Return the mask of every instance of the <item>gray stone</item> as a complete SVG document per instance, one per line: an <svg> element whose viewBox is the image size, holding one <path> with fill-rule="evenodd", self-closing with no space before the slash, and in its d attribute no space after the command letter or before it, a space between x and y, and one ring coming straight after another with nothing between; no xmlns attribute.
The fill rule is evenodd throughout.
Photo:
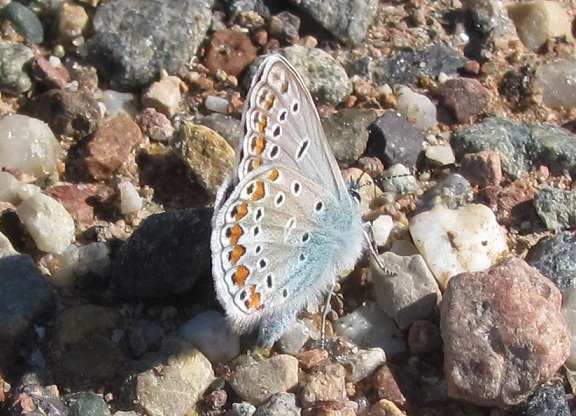
<svg viewBox="0 0 576 416"><path fill-rule="evenodd" d="M369 109L343 109L322 120L326 135L336 159L340 162L342 167L349 167L355 163L365 150L368 140L369 133L368 128L376 119L376 115L374 111Z"/></svg>
<svg viewBox="0 0 576 416"><path fill-rule="evenodd" d="M533 203L537 213L549 230L558 231L568 229L576 226L576 191L565 190L550 188L546 188L539 191L533 201Z"/></svg>
<svg viewBox="0 0 576 416"><path fill-rule="evenodd" d="M10 94L19 94L28 91L32 88L32 82L24 67L32 59L34 55L31 49L19 43L7 42L0 42L0 91L6 92Z"/></svg>
<svg viewBox="0 0 576 416"><path fill-rule="evenodd" d="M9 255L0 259L0 362L5 362L5 355L10 345L14 345L25 332L30 329L32 324L41 314L50 310L53 306L53 292L48 282L28 255Z"/></svg>
<svg viewBox="0 0 576 416"><path fill-rule="evenodd" d="M65 396L63 400L70 408L69 416L109 416L110 412L107 405L102 396L92 392L78 392Z"/></svg>
<svg viewBox="0 0 576 416"><path fill-rule="evenodd" d="M174 74L180 66L188 62L196 53L200 45L204 40L211 21L211 8L214 3L210 0L127 0L104 2L99 6L93 19L94 34L87 42L83 51L86 56L99 71L101 77L109 81L112 89L125 90L138 89L158 78L160 70L164 69Z"/></svg>
<svg viewBox="0 0 576 416"><path fill-rule="evenodd" d="M391 86L396 84L411 85L417 85L420 79L424 77L437 78L440 73L451 75L456 74L458 69L462 67L467 63L467 59L458 52L440 44L436 44L424 50L405 51L401 51L392 57L384 57L378 61L374 62L372 75L375 85L380 85L387 84Z"/></svg>
<svg viewBox="0 0 576 416"><path fill-rule="evenodd" d="M531 142L531 131L529 127L521 123L500 118L488 118L479 123L469 126L454 133L451 138L451 144L459 161L465 153L475 153L486 150L493 150L498 152L501 156L502 168L505 175L512 179L518 178L523 172L527 171L533 166L526 151Z"/></svg>
<svg viewBox="0 0 576 416"><path fill-rule="evenodd" d="M370 125L370 135L366 150L365 155L379 158L386 167L399 163L409 167L415 166L419 155L423 149L422 144L425 139L424 134L399 114L394 111L387 111Z"/></svg>
<svg viewBox="0 0 576 416"><path fill-rule="evenodd" d="M451 209L455 209L464 205L470 201L471 197L471 187L469 182L462 176L458 174L452 174L447 177L431 188L424 193L418 202L418 213L429 210L436 206L441 206Z"/></svg>
<svg viewBox="0 0 576 416"><path fill-rule="evenodd" d="M212 209L189 209L191 210L175 211L153 215L144 220L138 228L119 250L112 264L112 276L115 291L118 295L133 299L149 299L182 293L192 288L199 278L210 275L210 241Z"/></svg>
<svg viewBox="0 0 576 416"><path fill-rule="evenodd" d="M271 396L269 400L257 409L253 416L298 416L301 414L301 410L296 404L296 396L292 393L280 392Z"/></svg>
<svg viewBox="0 0 576 416"><path fill-rule="evenodd" d="M355 0L351 1L347 0L330 1L316 0L290 0L295 6L309 15L313 18L338 39L344 43L349 44L357 44L363 40L372 21L375 16L378 4L378 0Z"/></svg>
<svg viewBox="0 0 576 416"><path fill-rule="evenodd" d="M564 171L568 171L573 178L576 177L576 135L563 128L548 124L531 126L531 145L528 153L528 157L532 157L531 161L536 166L543 164L549 167L552 173L559 176Z"/></svg>
<svg viewBox="0 0 576 416"><path fill-rule="evenodd" d="M467 127L456 132L452 135L451 144L458 159L462 158L464 154L490 150L500 153L503 171L509 179L516 179L524 172L543 164L549 166L551 171L555 174L560 174L566 169L572 176L576 176L576 135L564 129L547 124L530 126L521 123L500 118L489 118L477 124Z"/></svg>
<svg viewBox="0 0 576 416"><path fill-rule="evenodd" d="M542 385L532 397L531 397L517 409L517 415L528 416L570 416L571 412L567 400L565 389L561 382L554 382L556 383Z"/></svg>
<svg viewBox="0 0 576 416"><path fill-rule="evenodd" d="M235 369L229 380L232 389L244 400L255 405L260 405L267 401L273 394L295 388L298 382L298 361L295 357L281 354L262 361L243 364Z"/></svg>
<svg viewBox="0 0 576 416"><path fill-rule="evenodd" d="M341 102L352 93L352 84L343 67L329 54L321 49L313 48L308 48L301 46L291 46L277 51L286 58L296 69L313 97L317 100L319 104L326 104L335 106ZM260 63L257 59L256 63Z"/></svg>
<svg viewBox="0 0 576 416"><path fill-rule="evenodd" d="M383 271L372 262L370 274L374 287L376 301L380 308L395 320L400 329L406 329L414 322L428 317L440 301L441 294L437 283L421 255L407 256L399 256L391 252L385 252L378 257L388 270Z"/></svg>
<svg viewBox="0 0 576 416"><path fill-rule="evenodd" d="M563 291L571 287L576 288L576 257L576 236L571 232L565 231L555 236L541 241L531 249L528 255L527 260L531 265L539 270L544 275L550 279Z"/></svg>

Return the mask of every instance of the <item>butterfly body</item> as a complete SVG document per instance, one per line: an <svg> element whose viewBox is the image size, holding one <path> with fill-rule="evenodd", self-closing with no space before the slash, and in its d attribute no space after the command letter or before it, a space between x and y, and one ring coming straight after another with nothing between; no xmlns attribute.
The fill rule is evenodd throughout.
<svg viewBox="0 0 576 416"><path fill-rule="evenodd" d="M240 334L258 328L260 344L270 347L294 321L297 314L308 304L318 304L342 271L352 269L363 249L363 225L357 201L350 196L323 132L319 118L309 93L295 70L280 55L272 55L263 62L254 78L243 117L244 134L234 172L221 187L216 198L211 245L213 256L213 274L217 295L233 328Z"/></svg>

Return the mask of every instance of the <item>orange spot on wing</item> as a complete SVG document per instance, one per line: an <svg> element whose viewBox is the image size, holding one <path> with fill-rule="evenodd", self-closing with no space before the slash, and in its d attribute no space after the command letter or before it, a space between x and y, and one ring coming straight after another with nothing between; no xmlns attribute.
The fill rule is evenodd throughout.
<svg viewBox="0 0 576 416"><path fill-rule="evenodd" d="M255 186L254 192L252 194L252 200L256 201L261 199L265 196L266 192L265 191L264 182L262 181L256 181Z"/></svg>
<svg viewBox="0 0 576 416"><path fill-rule="evenodd" d="M270 95L264 104L264 106L266 110L270 110L273 106L275 101L275 96L271 94Z"/></svg>
<svg viewBox="0 0 576 416"><path fill-rule="evenodd" d="M230 240L231 245L235 245L237 244L240 237L244 234L244 230L243 229L240 225L236 224L226 230L226 235Z"/></svg>
<svg viewBox="0 0 576 416"><path fill-rule="evenodd" d="M266 141L265 137L260 135L256 137L253 141L253 145L252 149L257 155L261 155L264 151L266 146L267 141Z"/></svg>
<svg viewBox="0 0 576 416"><path fill-rule="evenodd" d="M279 171L277 169L273 169L270 173L268 178L272 181L276 181L278 179L279 175Z"/></svg>
<svg viewBox="0 0 576 416"><path fill-rule="evenodd" d="M259 168L262 164L262 159L258 159L260 158L256 159L253 159L251 162L250 168L249 171L255 170L255 169Z"/></svg>
<svg viewBox="0 0 576 416"><path fill-rule="evenodd" d="M263 308L263 306L261 303L261 297L260 293L256 292L255 287L255 285L251 285L249 289L250 293L250 295L249 299L245 301L245 304L248 309L259 310Z"/></svg>
<svg viewBox="0 0 576 416"><path fill-rule="evenodd" d="M236 221L239 221L246 216L248 212L248 208L247 203L240 203L234 207L232 211L232 215Z"/></svg>
<svg viewBox="0 0 576 416"><path fill-rule="evenodd" d="M250 273L249 269L246 267L242 265L240 265L233 274L232 276L232 280L235 286L243 286L245 283Z"/></svg>
<svg viewBox="0 0 576 416"><path fill-rule="evenodd" d="M258 129L260 133L264 133L268 124L268 117L264 116L266 115L262 115L259 117L258 124Z"/></svg>
<svg viewBox="0 0 576 416"><path fill-rule="evenodd" d="M245 253L246 249L241 245L235 245L230 254L230 260L233 265L236 265L237 263Z"/></svg>

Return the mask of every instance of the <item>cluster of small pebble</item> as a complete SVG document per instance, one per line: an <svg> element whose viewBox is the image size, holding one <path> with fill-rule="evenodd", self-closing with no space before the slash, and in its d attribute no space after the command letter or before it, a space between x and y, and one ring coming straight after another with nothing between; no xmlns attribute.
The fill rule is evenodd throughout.
<svg viewBox="0 0 576 416"><path fill-rule="evenodd" d="M503 5L500 1L380 2L376 0L282 1L238 0L95 0L36 2L0 4L5 23L0 32L0 287L0 415L192 415L231 416L296 415L349 416L480 414L568 415L575 406L576 332L576 167L576 67L571 2L541 0ZM326 348L319 348L321 313L311 305L271 350L254 350L254 338L233 334L226 322L212 290L210 240L211 204L217 189L233 166L246 87L263 53L282 53L301 73L318 105L327 137L346 177L359 179L364 216L373 222L375 239L385 271L368 258L336 286L328 313Z"/></svg>

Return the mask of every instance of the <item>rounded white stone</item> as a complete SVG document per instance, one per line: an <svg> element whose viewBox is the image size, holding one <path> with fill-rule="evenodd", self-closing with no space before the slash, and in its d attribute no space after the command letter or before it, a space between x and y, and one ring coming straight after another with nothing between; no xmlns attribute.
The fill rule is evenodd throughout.
<svg viewBox="0 0 576 416"><path fill-rule="evenodd" d="M57 158L62 149L48 125L37 119L22 115L14 114L0 120L0 166L10 169L18 169L24 173L32 175L37 178L42 179L53 173L57 172Z"/></svg>
<svg viewBox="0 0 576 416"><path fill-rule="evenodd" d="M16 211L19 218L33 239L40 250L50 253L60 254L64 252L74 238L75 232L74 220L60 202L44 194L39 193L30 197L24 201L18 206Z"/></svg>

